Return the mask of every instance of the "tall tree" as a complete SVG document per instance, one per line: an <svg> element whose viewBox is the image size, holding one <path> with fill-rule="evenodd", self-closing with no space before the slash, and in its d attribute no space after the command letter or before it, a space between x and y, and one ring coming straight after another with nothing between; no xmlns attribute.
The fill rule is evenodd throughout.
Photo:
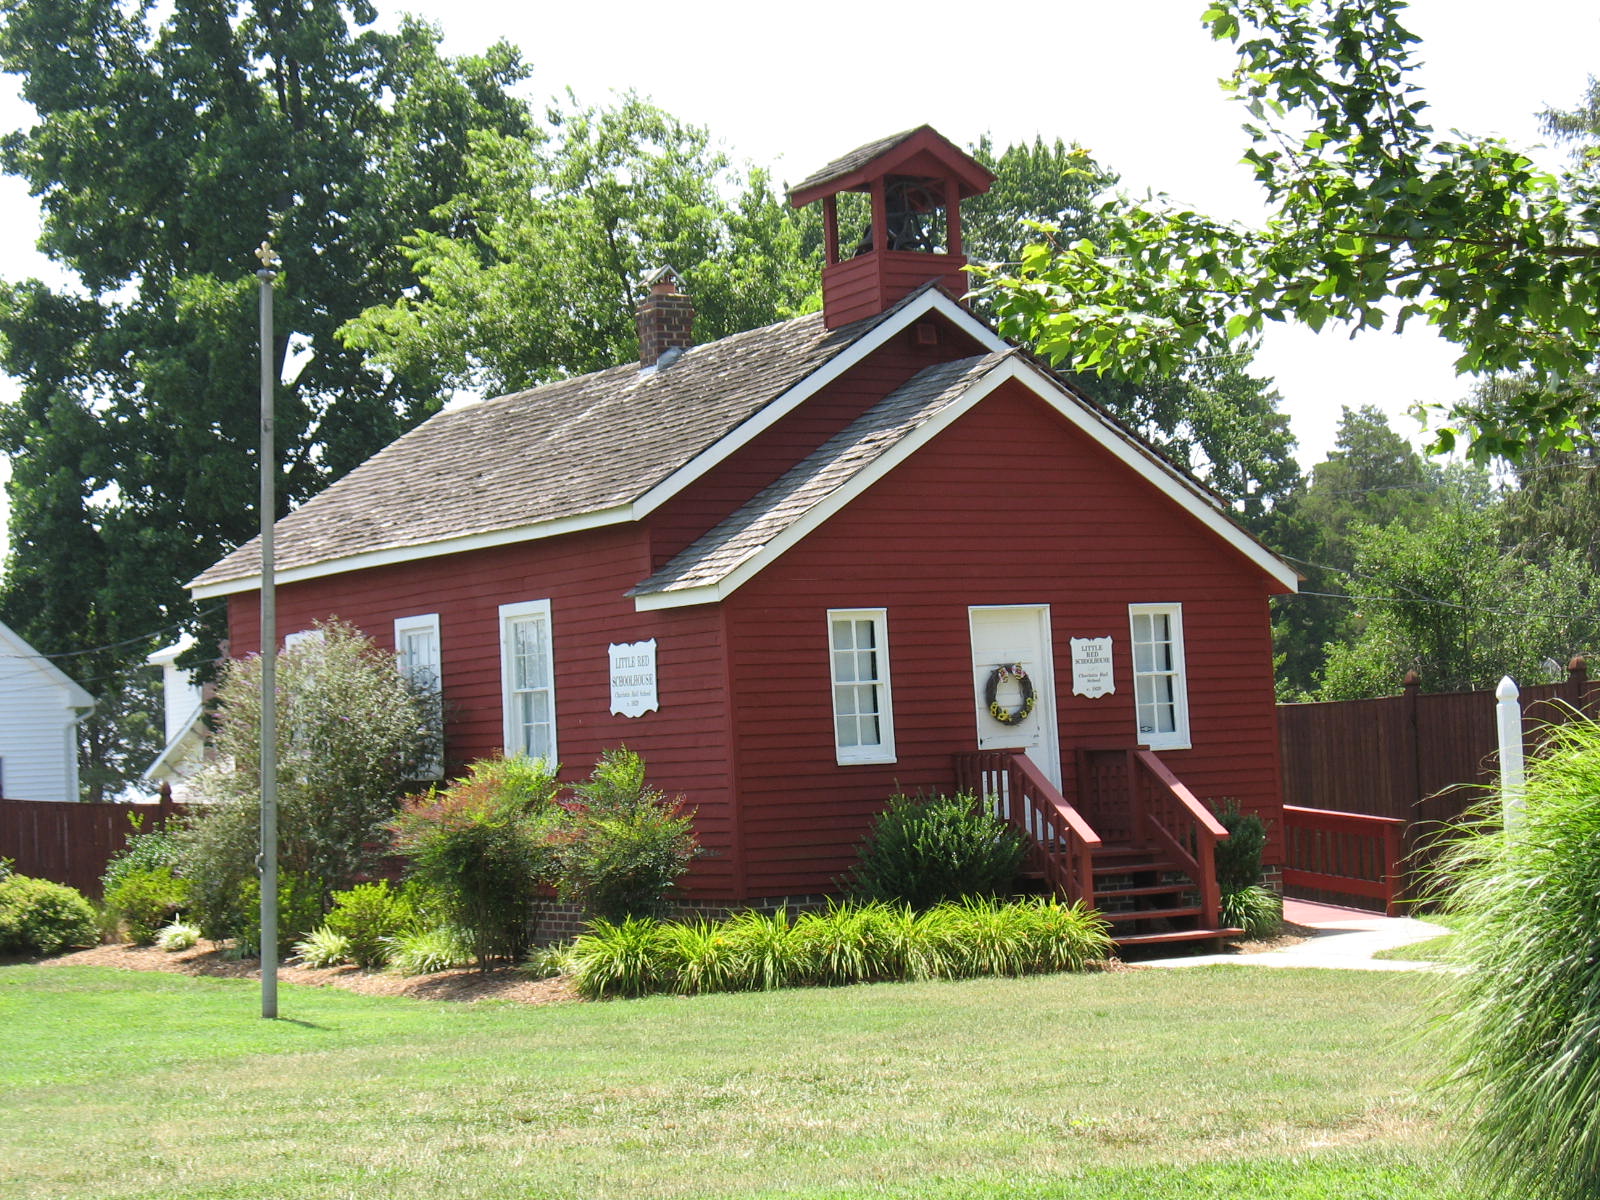
<svg viewBox="0 0 1600 1200"><path fill-rule="evenodd" d="M1501 408L1455 407L1435 441L1447 450L1462 433L1477 460L1569 446L1600 426L1600 404L1591 393L1562 386L1600 365L1600 207L1591 202L1600 184L1600 156L1584 156L1565 172L1547 173L1502 141L1435 135L1412 77L1414 36L1401 24L1404 0L1211 0L1202 18L1216 38L1234 43L1240 57L1229 86L1247 106L1254 147L1246 156L1270 206L1269 220L1255 229L1182 210L1162 200L1105 208L1105 243L1038 244L994 284L1007 330L1029 335L1050 357L1131 375L1168 372L1197 353L1222 354L1258 334L1266 321L1345 322L1355 329L1401 328L1410 320L1425 320L1461 349L1457 369L1470 374L1525 373L1531 385Z"/></svg>
<svg viewBox="0 0 1600 1200"><path fill-rule="evenodd" d="M1268 541L1288 556L1305 577L1300 593L1277 602L1274 635L1279 654L1279 693L1290 698L1317 692L1328 652L1355 635L1355 603L1347 597L1365 592L1356 570L1355 531L1369 527L1417 528L1430 520L1441 507L1455 503L1478 504L1487 499L1487 478L1480 473L1447 473L1424 460L1375 407L1343 408L1334 447L1325 460L1315 466L1306 485L1285 499L1272 515Z"/></svg>
<svg viewBox="0 0 1600 1200"><path fill-rule="evenodd" d="M1398 520L1386 526L1360 524L1351 529L1355 581L1362 593L1353 639L1330 648L1320 699L1341 700L1393 694L1406 671L1415 670L1428 691L1458 691L1491 688L1506 673L1526 682L1558 674L1573 654L1593 649L1600 634L1600 580L1578 554L1563 550L1536 563L1500 546L1493 512L1457 504L1438 509L1413 529Z"/></svg>
<svg viewBox="0 0 1600 1200"><path fill-rule="evenodd" d="M79 288L57 292L36 281L0 285L0 365L21 382L21 397L0 410L0 448L13 456L11 540L0 613L44 652L95 650L61 662L100 695L135 691L143 657L174 626L196 616L180 584L252 531L255 487L255 243L269 235L285 262L278 307L278 438L284 454L277 492L286 507L313 493L425 415L440 402L432 374L376 370L334 336L343 322L407 286L401 238L417 229L444 231L465 218L436 210L465 186L463 150L475 130L515 137L530 129L528 112L508 91L525 74L516 52L504 43L475 58L441 58L437 30L409 21L393 36L361 29L376 17L366 0L176 0L160 9L110 0L4 0L0 66L17 75L38 119L0 144L0 166L26 179L45 210L41 249L76 275ZM85 733L87 775L113 791L143 764L104 750L120 739L92 722Z"/></svg>
<svg viewBox="0 0 1600 1200"><path fill-rule="evenodd" d="M1249 374L1251 356L1247 350L1214 360L1198 355L1136 380L1063 362L1066 377L1180 465L1193 471L1229 502L1252 531L1261 532L1276 501L1293 490L1301 475L1292 455L1295 442L1270 381ZM998 154L986 134L972 151L996 175L991 191L970 201L963 209L963 246L970 258L994 271L1019 263L1042 227L1056 244L1104 245L1109 234L1099 200L1119 177L1081 147L1061 141L1011 145ZM980 291L973 302L981 313L993 318L992 293Z"/></svg>
<svg viewBox="0 0 1600 1200"><path fill-rule="evenodd" d="M791 213L759 170L741 177L711 145L709 135L629 93L611 108L551 109L549 133L479 134L471 139L466 186L445 207L455 220L450 230L418 230L402 246L419 287L366 311L343 327L346 343L394 371L435 372L445 385L501 392L630 360L638 353L634 313L644 294L644 277L665 264L678 270L697 308L696 335L706 341L791 316L815 305L821 262L819 237L807 235L815 215Z"/></svg>

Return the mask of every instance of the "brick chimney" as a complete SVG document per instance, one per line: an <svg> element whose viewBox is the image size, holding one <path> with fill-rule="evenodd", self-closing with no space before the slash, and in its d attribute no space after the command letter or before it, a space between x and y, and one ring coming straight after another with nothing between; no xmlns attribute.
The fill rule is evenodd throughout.
<svg viewBox="0 0 1600 1200"><path fill-rule="evenodd" d="M664 266L651 273L644 282L650 290L637 311L637 324L640 352L640 367L646 369L669 364L676 354L671 355L666 364L659 361L671 351L683 351L693 346L694 307L690 298L679 291L679 282L675 268Z"/></svg>

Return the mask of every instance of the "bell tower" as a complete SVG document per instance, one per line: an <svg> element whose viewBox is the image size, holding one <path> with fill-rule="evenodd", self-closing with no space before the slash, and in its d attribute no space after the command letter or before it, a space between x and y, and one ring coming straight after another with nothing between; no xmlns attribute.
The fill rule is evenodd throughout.
<svg viewBox="0 0 1600 1200"><path fill-rule="evenodd" d="M825 234L825 265L823 273L824 321L831 329L881 312L923 284L934 279L958 297L969 289L961 238L961 200L985 193L995 180L991 172L927 125L862 146L816 172L789 192L790 203L798 208L821 199ZM865 193L871 201L865 228L840 230L839 194L847 192Z"/></svg>

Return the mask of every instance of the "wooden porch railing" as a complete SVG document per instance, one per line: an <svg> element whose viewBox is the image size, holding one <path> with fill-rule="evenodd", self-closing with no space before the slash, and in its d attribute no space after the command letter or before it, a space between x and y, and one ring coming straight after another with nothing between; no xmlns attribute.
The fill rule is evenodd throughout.
<svg viewBox="0 0 1600 1200"><path fill-rule="evenodd" d="M1134 828L1174 858L1184 869L1199 891L1205 926L1218 929L1220 920L1220 891L1215 868L1215 843L1229 836L1227 830L1151 750L1129 750L1129 783Z"/></svg>
<svg viewBox="0 0 1600 1200"><path fill-rule="evenodd" d="M1398 915L1402 881L1403 833L1406 822L1402 819L1284 805L1286 863L1283 873L1284 887L1304 887L1381 900L1388 916Z"/></svg>
<svg viewBox="0 0 1600 1200"><path fill-rule="evenodd" d="M994 814L1025 833L1029 839L1028 864L1043 873L1046 883L1060 896L1094 905L1092 852L1103 843L1099 836L1021 749L962 753L954 756L957 786L979 797Z"/></svg>

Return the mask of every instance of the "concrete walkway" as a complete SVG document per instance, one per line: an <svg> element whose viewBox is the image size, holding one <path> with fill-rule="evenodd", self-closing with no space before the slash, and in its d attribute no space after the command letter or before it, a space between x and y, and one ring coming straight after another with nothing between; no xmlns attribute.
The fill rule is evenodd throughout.
<svg viewBox="0 0 1600 1200"><path fill-rule="evenodd" d="M1416 961L1373 959L1374 952L1419 942L1448 932L1444 927L1411 917L1386 917L1376 913L1292 899L1285 900L1285 921L1317 931L1305 941L1279 949L1256 953L1215 954L1145 960L1141 965L1168 968L1222 964L1273 967L1309 967L1393 971L1437 971L1454 969L1440 964Z"/></svg>

